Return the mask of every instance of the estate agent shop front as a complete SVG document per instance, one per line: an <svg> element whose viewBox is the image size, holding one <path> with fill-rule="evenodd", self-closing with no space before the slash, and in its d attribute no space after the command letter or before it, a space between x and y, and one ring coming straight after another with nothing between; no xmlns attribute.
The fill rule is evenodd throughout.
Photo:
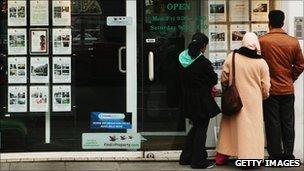
<svg viewBox="0 0 304 171"><path fill-rule="evenodd" d="M192 124L180 115L179 100L178 54L185 49L195 31L203 32L211 39L206 54L213 63L215 71L220 74L225 57L234 49L239 48L243 35L250 30L261 36L268 32L267 17L269 10L280 9L286 13L285 30L291 35L297 37L303 47L303 10L303 0L194 0L0 0L0 57L1 61L0 92L1 160L25 160L30 159L41 160L47 158L51 160L94 159L104 157L163 158L176 159L179 155L187 132ZM303 160L303 74L295 84L296 90L296 133L295 156ZM216 146L220 115L211 121L208 132L207 146L212 156ZM221 89L219 82L216 100L220 103Z"/></svg>

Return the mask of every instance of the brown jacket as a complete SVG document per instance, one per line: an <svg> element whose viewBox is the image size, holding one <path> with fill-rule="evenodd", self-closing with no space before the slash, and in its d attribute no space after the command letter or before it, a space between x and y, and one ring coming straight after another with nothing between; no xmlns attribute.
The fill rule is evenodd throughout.
<svg viewBox="0 0 304 171"><path fill-rule="evenodd" d="M271 84L270 95L279 95L294 94L294 88L293 84L304 70L304 60L302 51L299 43L297 39L288 35L283 29L275 28L277 29L272 29L269 33L265 35L260 38L261 50L262 55L266 61L269 66L271 79Z"/></svg>

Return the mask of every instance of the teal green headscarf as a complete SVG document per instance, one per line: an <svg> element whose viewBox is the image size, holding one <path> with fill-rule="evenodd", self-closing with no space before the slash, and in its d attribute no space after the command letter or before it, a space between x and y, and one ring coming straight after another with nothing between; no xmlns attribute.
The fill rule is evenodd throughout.
<svg viewBox="0 0 304 171"><path fill-rule="evenodd" d="M197 59L203 54L201 52L196 58L192 59L193 58L189 55L188 50L189 49L185 50L181 53L180 53L179 57L179 61L184 68L187 68L189 66Z"/></svg>

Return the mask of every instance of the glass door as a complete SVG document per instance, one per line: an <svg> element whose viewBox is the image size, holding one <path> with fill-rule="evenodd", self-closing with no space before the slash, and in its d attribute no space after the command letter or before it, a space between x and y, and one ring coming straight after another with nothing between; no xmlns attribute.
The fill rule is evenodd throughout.
<svg viewBox="0 0 304 171"><path fill-rule="evenodd" d="M78 6L74 8L75 13L72 14L73 34L75 61L76 105L76 122L75 120L76 134L78 147L81 147L81 138L83 133L97 133L107 131L100 129L91 129L90 125L92 112L119 113L126 113L126 76L125 69L126 65L125 61L126 57L125 49L126 43L126 31L125 27L113 27L107 26L107 16L124 16L126 9L125 0L112 1L108 0L104 0L102 1L79 1ZM113 10L113 8L119 8L122 10ZM123 64L118 62L123 59ZM122 70L118 70L121 66Z"/></svg>
<svg viewBox="0 0 304 171"><path fill-rule="evenodd" d="M77 114L76 121L76 125L77 131L76 136L80 145L83 137L83 133L106 133L115 132L119 133L132 132L136 132L136 106L132 102L133 98L136 97L136 40L136 20L132 21L127 25L108 24L111 18L115 20L127 15L133 18L135 14L130 13L130 11L136 11L136 7L132 3L125 0L100 0L95 2L81 1L80 12L73 15L74 29L75 54L76 98L76 110ZM98 128L92 126L93 120L93 112L98 113L123 114L130 113L132 116L128 116L133 127L126 129L120 129Z"/></svg>
<svg viewBox="0 0 304 171"><path fill-rule="evenodd" d="M180 95L179 67L178 56L187 46L193 34L198 31L207 33L206 24L207 21L203 10L206 5L204 1L180 0L145 0L142 4L142 21L141 50L142 54L140 59L138 76L140 85L138 89L139 93L139 120L143 137L144 137L143 148L147 150L177 150L181 149L186 135L191 125L181 114L179 109ZM214 142L213 129L209 129L209 134L207 143L209 147L214 147Z"/></svg>

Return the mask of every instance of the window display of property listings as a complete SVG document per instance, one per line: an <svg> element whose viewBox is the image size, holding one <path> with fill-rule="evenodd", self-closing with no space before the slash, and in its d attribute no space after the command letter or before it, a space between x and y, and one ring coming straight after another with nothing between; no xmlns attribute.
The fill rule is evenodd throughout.
<svg viewBox="0 0 304 171"><path fill-rule="evenodd" d="M47 86L30 86L30 111L33 112L47 112L49 109L49 87Z"/></svg>
<svg viewBox="0 0 304 171"><path fill-rule="evenodd" d="M30 64L31 62L30 71L30 82L33 83L48 83L49 81L49 59L46 57L31 57Z"/></svg>
<svg viewBox="0 0 304 171"><path fill-rule="evenodd" d="M30 3L30 25L33 26L48 26L49 24L49 1L47 0L31 0Z"/></svg>
<svg viewBox="0 0 304 171"><path fill-rule="evenodd" d="M21 84L25 84L27 81L27 62L26 57L9 57L8 60L8 83Z"/></svg>
<svg viewBox="0 0 304 171"><path fill-rule="evenodd" d="M69 57L53 57L53 74L52 79L53 77L53 83L71 83L71 58Z"/></svg>
<svg viewBox="0 0 304 171"><path fill-rule="evenodd" d="M26 55L27 53L27 33L26 29L20 28L9 28L8 31L8 55Z"/></svg>
<svg viewBox="0 0 304 171"><path fill-rule="evenodd" d="M26 0L9 0L8 3L8 26L26 26L26 12L27 14L26 7Z"/></svg>
<svg viewBox="0 0 304 171"><path fill-rule="evenodd" d="M27 87L25 86L9 86L8 89L8 112L26 112L27 110Z"/></svg>
<svg viewBox="0 0 304 171"><path fill-rule="evenodd" d="M7 112L20 114L28 112L37 113L44 113L49 111L65 113L71 111L72 68L71 49L72 45L71 22L71 0L7 0L7 41L8 39L7 48L7 78L8 82L7 91Z"/></svg>
<svg viewBox="0 0 304 171"><path fill-rule="evenodd" d="M30 32L30 41L31 39L30 46L30 54L47 54L48 52L48 42L49 44L48 37L48 29L31 29Z"/></svg>
<svg viewBox="0 0 304 171"><path fill-rule="evenodd" d="M57 29L53 29L53 54L57 55L66 54L71 54L71 29L59 29L55 28Z"/></svg>
<svg viewBox="0 0 304 171"><path fill-rule="evenodd" d="M71 5L70 1L62 0L54 0L53 3L53 25L56 26L70 26L71 24Z"/></svg>
<svg viewBox="0 0 304 171"><path fill-rule="evenodd" d="M71 111L71 86L53 86L53 111Z"/></svg>
<svg viewBox="0 0 304 171"><path fill-rule="evenodd" d="M241 42L244 36L248 31L253 32L259 36L265 35L269 31L268 26L268 14L271 9L272 3L268 0L208 0L209 28L209 37L210 41L209 46L209 60L213 63L214 69L216 73L220 74L222 70L222 66L224 61L230 52L241 47ZM219 83L216 87L218 90L222 89ZM221 91L219 91L219 95L220 97Z"/></svg>

